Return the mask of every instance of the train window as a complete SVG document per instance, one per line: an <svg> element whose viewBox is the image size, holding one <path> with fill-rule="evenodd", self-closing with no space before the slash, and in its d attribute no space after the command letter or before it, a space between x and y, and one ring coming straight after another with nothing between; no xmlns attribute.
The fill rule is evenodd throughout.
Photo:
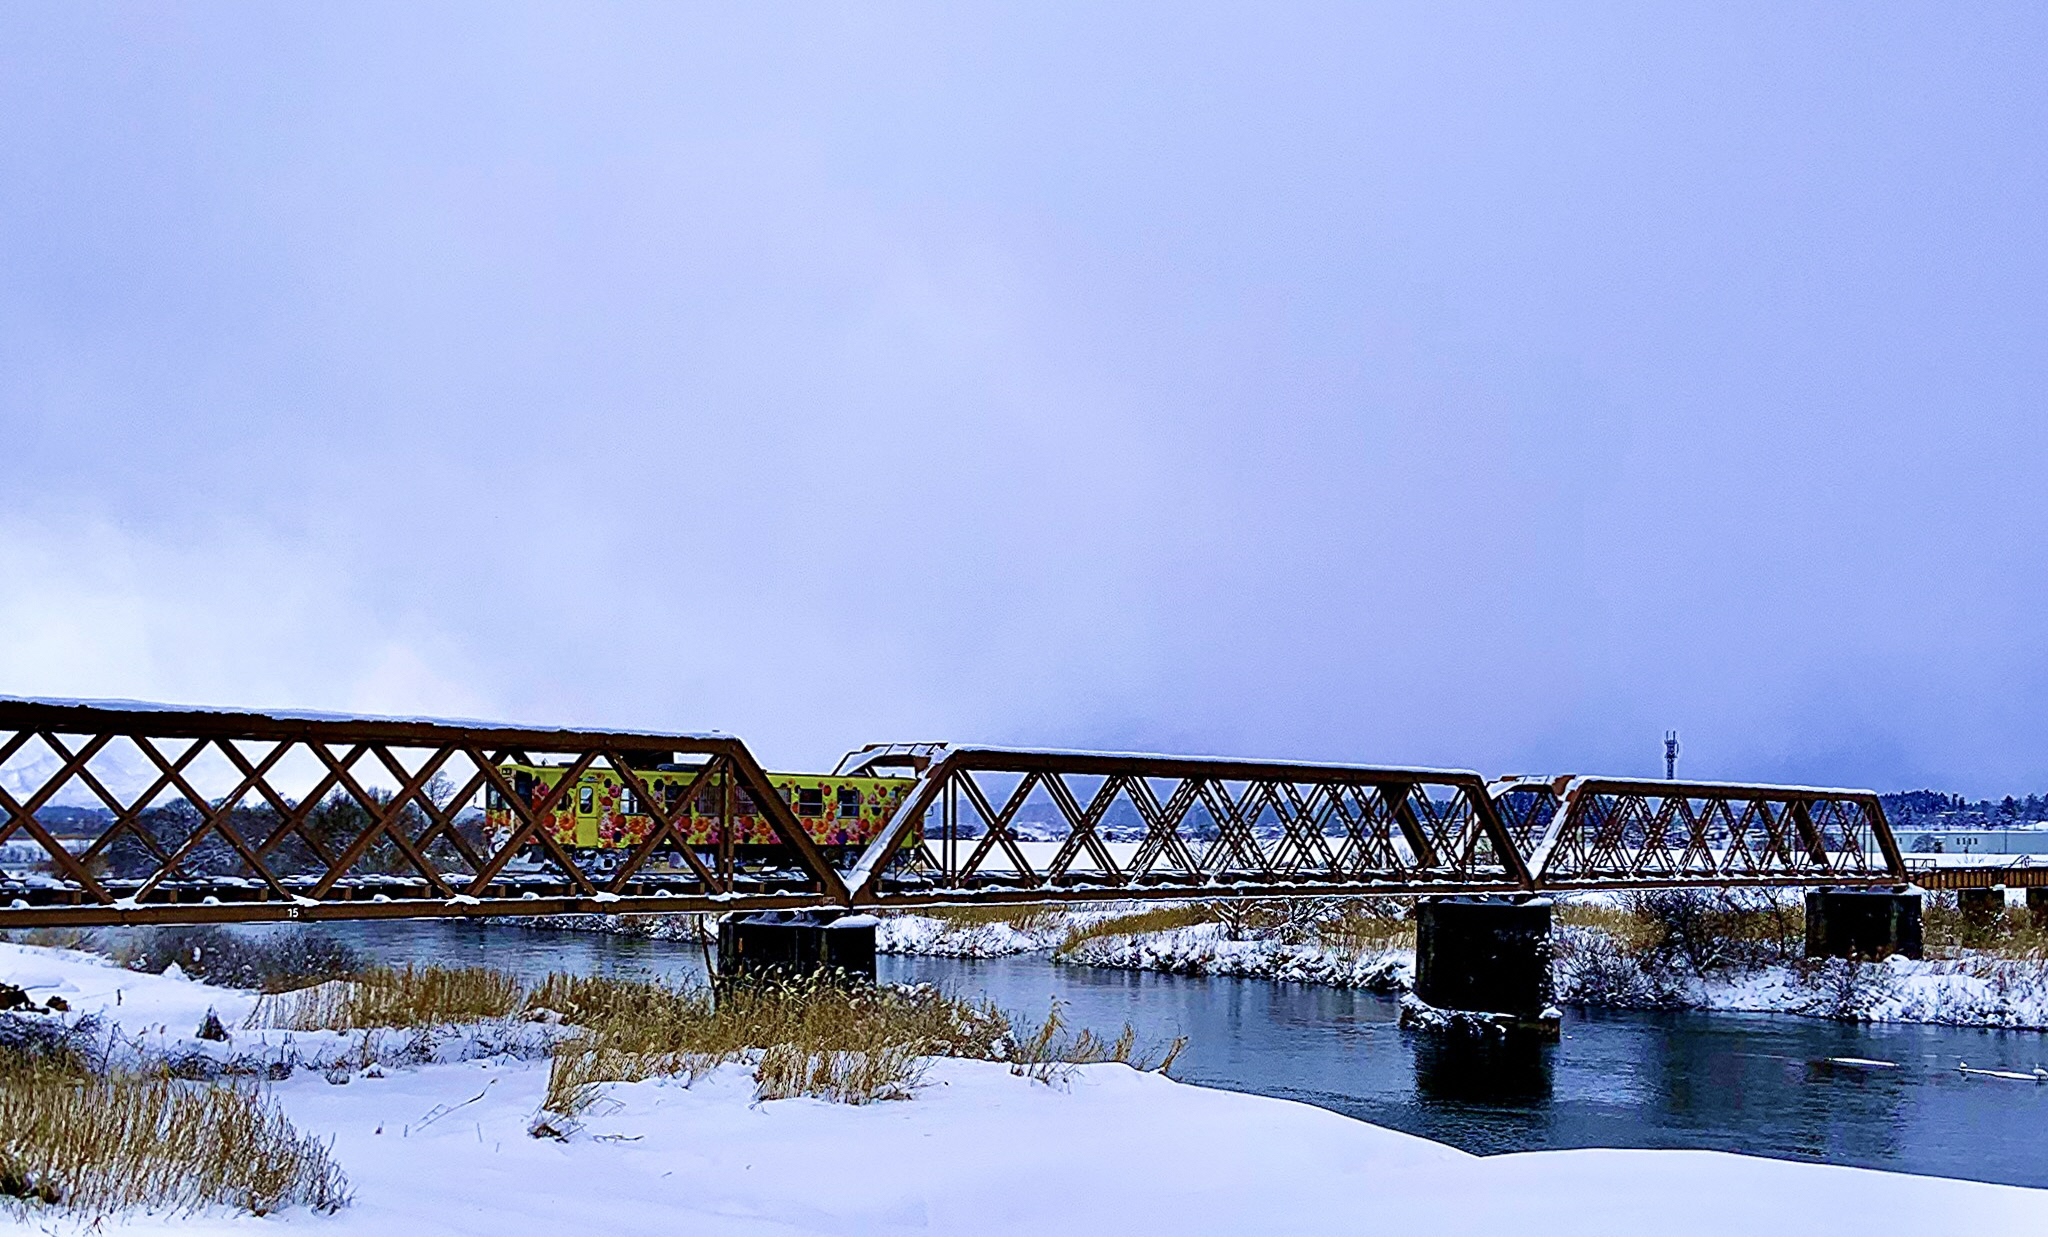
<svg viewBox="0 0 2048 1237"><path fill-rule="evenodd" d="M822 788L807 787L798 789L796 793L796 810L799 815L810 817L819 817L824 815L824 793Z"/></svg>
<svg viewBox="0 0 2048 1237"><path fill-rule="evenodd" d="M699 791L695 800L695 813L700 816L711 817L718 817L721 813L719 797L716 791L710 788L706 788Z"/></svg>
<svg viewBox="0 0 2048 1237"><path fill-rule="evenodd" d="M585 813L593 812L594 804L594 788L587 785L579 787L578 802L578 811Z"/></svg>
<svg viewBox="0 0 2048 1237"><path fill-rule="evenodd" d="M620 813L626 815L640 815L636 795L631 789L623 789L620 793Z"/></svg>
<svg viewBox="0 0 2048 1237"><path fill-rule="evenodd" d="M486 786L486 809L494 812L507 810L508 806L501 793L493 786Z"/></svg>
<svg viewBox="0 0 2048 1237"><path fill-rule="evenodd" d="M734 788L734 810L736 815L756 815L756 804L750 792L744 788Z"/></svg>
<svg viewBox="0 0 2048 1237"><path fill-rule="evenodd" d="M838 791L838 815L841 819L858 817L861 813L861 795L858 789L850 788L843 788Z"/></svg>

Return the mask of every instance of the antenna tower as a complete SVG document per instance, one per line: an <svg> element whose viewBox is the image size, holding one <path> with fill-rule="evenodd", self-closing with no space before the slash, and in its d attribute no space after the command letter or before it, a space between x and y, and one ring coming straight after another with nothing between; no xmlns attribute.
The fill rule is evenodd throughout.
<svg viewBox="0 0 2048 1237"><path fill-rule="evenodd" d="M1678 730L1667 730L1664 741L1664 752L1667 780L1675 780L1675 770L1680 748Z"/></svg>

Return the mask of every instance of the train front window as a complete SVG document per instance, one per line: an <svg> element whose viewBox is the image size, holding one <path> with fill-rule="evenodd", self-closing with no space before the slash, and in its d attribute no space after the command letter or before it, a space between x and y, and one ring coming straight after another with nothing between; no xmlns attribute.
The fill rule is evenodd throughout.
<svg viewBox="0 0 2048 1237"><path fill-rule="evenodd" d="M838 791L838 816L843 819L856 818L861 814L861 795L857 789L843 788Z"/></svg>
<svg viewBox="0 0 2048 1237"><path fill-rule="evenodd" d="M578 812L589 813L594 810L594 788L586 785L579 787L578 800Z"/></svg>
<svg viewBox="0 0 2048 1237"><path fill-rule="evenodd" d="M819 817L824 814L824 797L822 788L811 787L807 788L799 788L796 793L796 810L800 816Z"/></svg>

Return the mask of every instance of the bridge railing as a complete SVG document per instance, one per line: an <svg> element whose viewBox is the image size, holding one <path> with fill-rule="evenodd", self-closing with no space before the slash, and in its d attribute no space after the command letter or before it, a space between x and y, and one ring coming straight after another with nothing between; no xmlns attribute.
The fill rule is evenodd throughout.
<svg viewBox="0 0 2048 1237"><path fill-rule="evenodd" d="M730 736L556 730L456 723L0 699L0 922L59 924L712 909L743 899L752 905L843 903L847 890L744 745ZM574 857L556 836L562 821L574 822L586 772L635 795L645 834L611 850L602 866ZM783 867L745 870L731 860L731 846L691 844L682 815L709 804L716 838L732 838L735 801L746 802L782 845ZM542 770L519 779L511 769Z"/></svg>
<svg viewBox="0 0 2048 1237"><path fill-rule="evenodd" d="M846 877L857 903L876 905L942 902L1111 898L1516 891L1529 889L1529 871L1475 772L978 747L953 747L936 756L915 789Z"/></svg>
<svg viewBox="0 0 2048 1237"><path fill-rule="evenodd" d="M1502 779L1490 787L1498 811L1525 850L1538 887L1555 890L1703 885L1726 886L1906 883L1909 874L1875 793L1867 790L1580 777Z"/></svg>

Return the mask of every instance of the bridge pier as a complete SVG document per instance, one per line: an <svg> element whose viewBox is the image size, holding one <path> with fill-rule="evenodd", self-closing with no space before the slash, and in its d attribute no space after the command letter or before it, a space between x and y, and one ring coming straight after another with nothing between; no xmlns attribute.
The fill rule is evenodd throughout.
<svg viewBox="0 0 2048 1237"><path fill-rule="evenodd" d="M716 962L717 978L792 978L828 973L849 980L873 983L876 977L875 946L877 921L872 915L848 915L832 910L793 910L730 913L719 920Z"/></svg>
<svg viewBox="0 0 2048 1237"><path fill-rule="evenodd" d="M1452 897L1426 899L1416 904L1417 958L1415 995L1429 1010L1481 1015L1495 1027L1556 1036L1559 1022L1551 1009L1552 903L1545 898ZM1430 1021L1427 1014L1407 1019L1418 1024Z"/></svg>
<svg viewBox="0 0 2048 1237"><path fill-rule="evenodd" d="M2003 887L1959 890L1957 894L1964 945L1978 945L1988 938L2004 908L2005 896Z"/></svg>
<svg viewBox="0 0 2048 1237"><path fill-rule="evenodd" d="M1820 888L1806 894L1806 955L1811 958L1825 957L1879 959L1896 953L1915 960L1922 956L1922 897L1915 891Z"/></svg>

